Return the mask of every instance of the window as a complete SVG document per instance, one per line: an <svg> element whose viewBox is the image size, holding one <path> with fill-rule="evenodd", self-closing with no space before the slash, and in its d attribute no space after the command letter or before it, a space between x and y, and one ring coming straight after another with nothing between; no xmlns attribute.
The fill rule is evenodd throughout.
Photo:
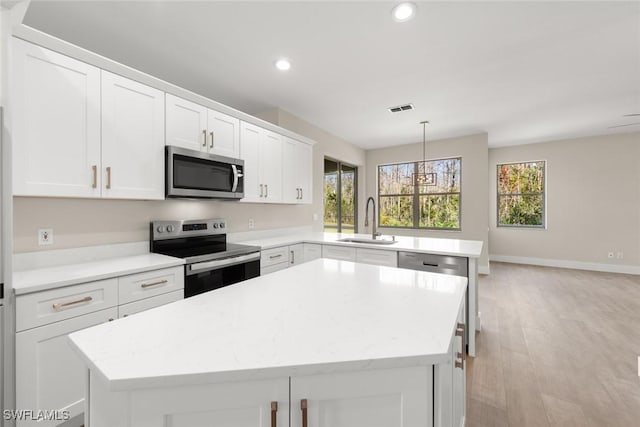
<svg viewBox="0 0 640 427"><path fill-rule="evenodd" d="M329 232L339 232L355 233L357 228L356 217L357 219L357 167L352 166L341 162L325 158L324 167L324 231Z"/></svg>
<svg viewBox="0 0 640 427"><path fill-rule="evenodd" d="M545 161L540 161L504 164L497 164L497 225L507 227L522 227L545 228Z"/></svg>
<svg viewBox="0 0 640 427"><path fill-rule="evenodd" d="M380 227L392 227L460 230L460 210L461 194L460 190L461 158L444 159L384 165L378 166L378 197L379 215L378 222ZM431 181L430 185L414 185L413 174L426 174Z"/></svg>

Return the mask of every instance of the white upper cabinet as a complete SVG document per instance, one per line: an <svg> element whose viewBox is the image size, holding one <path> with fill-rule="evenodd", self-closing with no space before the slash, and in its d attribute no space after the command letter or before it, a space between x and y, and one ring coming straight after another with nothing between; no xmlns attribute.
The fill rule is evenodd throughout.
<svg viewBox="0 0 640 427"><path fill-rule="evenodd" d="M206 150L208 140L207 125L207 108L198 104L188 101L170 94L166 94L166 145L176 146L194 150Z"/></svg>
<svg viewBox="0 0 640 427"><path fill-rule="evenodd" d="M87 64L18 39L13 39L12 83L11 87L13 148L13 186L15 195L74 197L99 197L101 189L100 158L100 70Z"/></svg>
<svg viewBox="0 0 640 427"><path fill-rule="evenodd" d="M241 122L240 131L240 158L244 160L244 186L245 196L241 201L250 202L275 203L282 202L282 136L249 123Z"/></svg>
<svg viewBox="0 0 640 427"><path fill-rule="evenodd" d="M156 89L102 70L102 135L103 197L127 199L164 199L164 93Z"/></svg>
<svg viewBox="0 0 640 427"><path fill-rule="evenodd" d="M213 110L208 110L207 118L209 137L209 152L215 154L235 158L239 157L239 119L230 116Z"/></svg>
<svg viewBox="0 0 640 427"><path fill-rule="evenodd" d="M283 201L286 203L312 203L312 185L311 187L313 165L312 156L312 146L295 140L285 136L283 139Z"/></svg>
<svg viewBox="0 0 640 427"><path fill-rule="evenodd" d="M239 157L239 145L240 123L238 119L167 93L166 98L166 144L219 155L235 158Z"/></svg>

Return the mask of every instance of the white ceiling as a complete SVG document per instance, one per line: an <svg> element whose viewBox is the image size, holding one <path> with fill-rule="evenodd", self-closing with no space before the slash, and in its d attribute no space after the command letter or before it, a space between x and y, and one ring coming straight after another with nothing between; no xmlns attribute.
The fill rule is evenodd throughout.
<svg viewBox="0 0 640 427"><path fill-rule="evenodd" d="M622 117L640 113L640 2L418 2L418 16L408 23L394 23L389 12L396 2L380 1L334 2L166 2L84 2L32 1L24 23L53 35L251 114L277 106L365 149L422 141L421 120L430 120L429 140L487 131L492 147L607 133L640 131L640 117ZM292 59L292 69L286 73L278 72L272 64L280 55ZM415 110L392 115L385 108L409 102L415 105ZM607 127L631 124L638 124L613 129Z"/></svg>

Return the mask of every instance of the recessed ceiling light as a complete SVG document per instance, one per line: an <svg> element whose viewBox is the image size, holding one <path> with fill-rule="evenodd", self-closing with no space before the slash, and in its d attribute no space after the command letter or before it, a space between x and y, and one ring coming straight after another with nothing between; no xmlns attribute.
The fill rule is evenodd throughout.
<svg viewBox="0 0 640 427"><path fill-rule="evenodd" d="M392 15L395 21L400 22L405 22L411 19L415 15L416 9L416 5L411 2L404 2L395 6L392 10Z"/></svg>
<svg viewBox="0 0 640 427"><path fill-rule="evenodd" d="M286 71L290 69L291 68L291 64L289 60L287 59L281 58L283 59L278 59L275 63L276 68L282 71Z"/></svg>

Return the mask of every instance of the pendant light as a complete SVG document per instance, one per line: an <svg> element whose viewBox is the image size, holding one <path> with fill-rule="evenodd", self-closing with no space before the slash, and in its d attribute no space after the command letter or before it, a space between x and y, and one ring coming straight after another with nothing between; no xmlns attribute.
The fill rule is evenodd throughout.
<svg viewBox="0 0 640 427"><path fill-rule="evenodd" d="M423 125L423 157L424 173L413 173L412 176L413 185L416 187L421 186L436 186L437 177L436 173L426 173L426 163L427 165L426 156L426 126L430 124L429 121L423 121L419 123Z"/></svg>

